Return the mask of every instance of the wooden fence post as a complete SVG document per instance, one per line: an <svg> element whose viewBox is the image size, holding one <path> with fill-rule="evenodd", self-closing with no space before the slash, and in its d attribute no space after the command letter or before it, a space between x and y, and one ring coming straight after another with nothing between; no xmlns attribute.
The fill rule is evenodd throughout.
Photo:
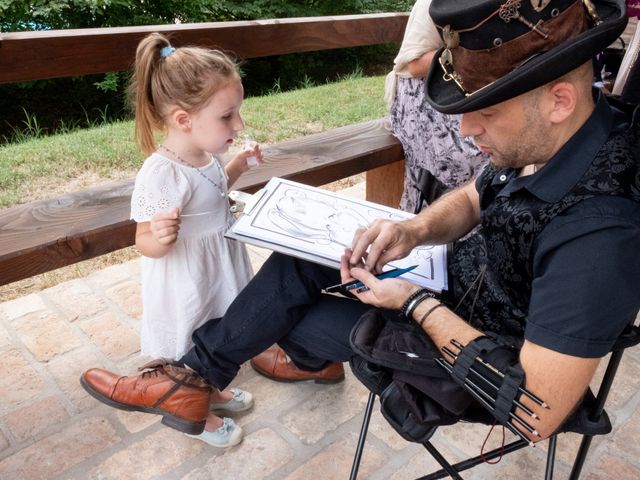
<svg viewBox="0 0 640 480"><path fill-rule="evenodd" d="M403 189L404 167L404 159L390 164L370 170L366 172L366 199L373 202L395 208L398 208Z"/></svg>

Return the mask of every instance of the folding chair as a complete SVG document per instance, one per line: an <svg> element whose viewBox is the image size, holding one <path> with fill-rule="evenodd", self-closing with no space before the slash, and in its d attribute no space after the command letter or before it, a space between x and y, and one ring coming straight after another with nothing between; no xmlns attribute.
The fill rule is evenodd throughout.
<svg viewBox="0 0 640 480"><path fill-rule="evenodd" d="M604 407L625 349L637 345L640 341L640 327L631 323L616 342L613 348L594 403L589 406L588 420L595 423L599 422L606 414ZM520 439L511 443L481 455L460 462L453 465L447 461L430 441L426 441L422 445L440 465L442 469L422 477L416 480L435 480L449 476L457 480L463 480L459 473L495 458L516 451L528 445L526 441ZM369 396L351 471L350 480L356 480L372 412L375 401L375 395L372 391ZM578 480L594 435L583 435L582 440L574 461L569 479ZM558 434L554 434L549 439L545 476L545 480L551 480L553 476L557 438Z"/></svg>

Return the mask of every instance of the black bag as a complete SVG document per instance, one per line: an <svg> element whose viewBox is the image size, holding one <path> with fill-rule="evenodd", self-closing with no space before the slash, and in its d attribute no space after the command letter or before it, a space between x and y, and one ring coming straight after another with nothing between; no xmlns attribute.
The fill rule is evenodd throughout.
<svg viewBox="0 0 640 480"><path fill-rule="evenodd" d="M454 424L461 420L491 425L495 423L494 417L483 408L433 360L442 357L427 335L414 323L399 318L396 312L371 309L362 316L351 331L350 342L355 355L351 358L350 365L355 376L371 391L380 397L381 412L385 418L402 437L413 442L423 443L433 435L437 426ZM589 389L581 404L560 428L558 432L573 432L592 435L611 432L611 424L606 412L595 422L588 417L596 398Z"/></svg>
<svg viewBox="0 0 640 480"><path fill-rule="evenodd" d="M419 194L418 201L414 213L419 213L425 202L428 206L450 189L426 168L420 167L415 180L414 187L418 190Z"/></svg>
<svg viewBox="0 0 640 480"><path fill-rule="evenodd" d="M404 439L422 443L428 439L439 425L449 425L458 422L474 399L451 379L450 375L433 360L441 356L427 335L413 322L399 319L396 312L373 309L363 315L351 331L350 343L355 354L349 362L355 376L371 391L380 396L382 414Z"/></svg>

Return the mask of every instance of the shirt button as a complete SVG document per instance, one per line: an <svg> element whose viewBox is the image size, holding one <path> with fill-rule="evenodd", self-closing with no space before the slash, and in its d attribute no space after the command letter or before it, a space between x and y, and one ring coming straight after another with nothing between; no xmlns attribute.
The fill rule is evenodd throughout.
<svg viewBox="0 0 640 480"><path fill-rule="evenodd" d="M501 174L503 175L500 175L499 180L503 182L506 181L507 177L505 174Z"/></svg>

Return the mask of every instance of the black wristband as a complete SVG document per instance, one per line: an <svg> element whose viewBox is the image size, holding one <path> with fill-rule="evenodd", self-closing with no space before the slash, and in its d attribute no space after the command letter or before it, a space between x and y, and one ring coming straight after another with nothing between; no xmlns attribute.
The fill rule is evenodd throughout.
<svg viewBox="0 0 640 480"><path fill-rule="evenodd" d="M423 289L418 290L411 294L403 304L400 310L401 315L405 317L410 319L413 312L418 305L427 298L435 298L435 294L431 291L425 288L421 288Z"/></svg>
<svg viewBox="0 0 640 480"><path fill-rule="evenodd" d="M419 326L422 327L424 322L430 314L438 308L447 306L443 303L439 303L429 309L421 318L418 323Z"/></svg>

